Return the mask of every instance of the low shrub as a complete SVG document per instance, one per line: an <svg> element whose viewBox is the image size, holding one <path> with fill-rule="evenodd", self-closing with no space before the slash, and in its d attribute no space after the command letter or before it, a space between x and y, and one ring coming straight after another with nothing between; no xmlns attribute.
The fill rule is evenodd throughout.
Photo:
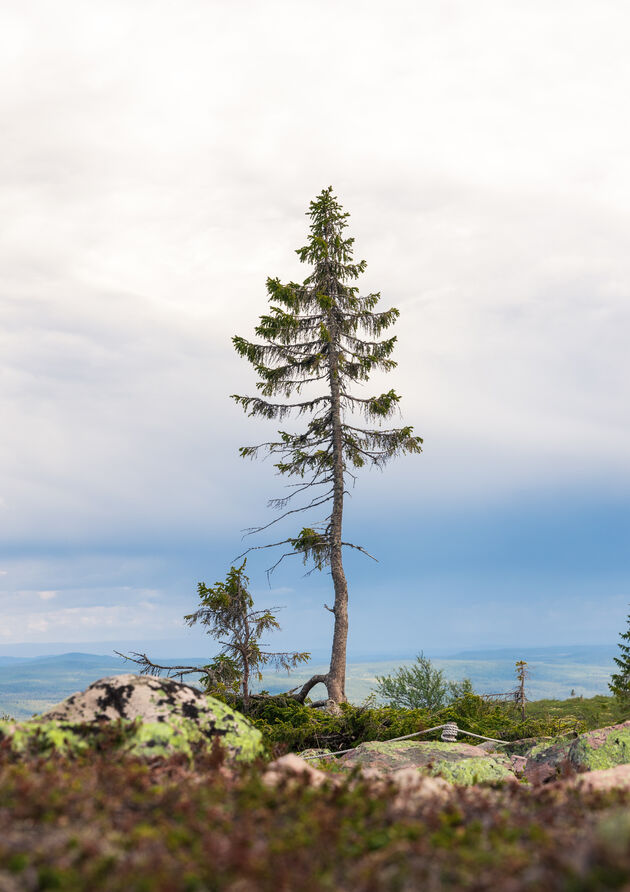
<svg viewBox="0 0 630 892"><path fill-rule="evenodd" d="M456 722L459 728L484 736L505 740L513 740L537 736L556 736L571 732L581 733L586 727L583 721L574 716L559 716L528 718L523 722L518 711L510 704L492 702L474 694L468 693L448 706L437 711L398 708L385 706L343 704L339 715L298 703L290 698L258 698L251 703L248 717L263 734L268 752L274 755L288 751L298 752L310 748L326 748L333 751L351 748L365 741L393 739L450 722ZM422 739L439 739L441 731L426 734Z"/></svg>

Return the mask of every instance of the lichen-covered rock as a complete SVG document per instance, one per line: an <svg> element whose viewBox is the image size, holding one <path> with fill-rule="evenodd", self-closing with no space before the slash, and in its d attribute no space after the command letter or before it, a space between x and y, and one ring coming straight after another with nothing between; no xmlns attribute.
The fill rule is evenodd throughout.
<svg viewBox="0 0 630 892"><path fill-rule="evenodd" d="M535 785L547 783L560 775L562 766L567 760L571 741L565 738L557 738L550 741L545 741L535 745L525 755L526 760L523 770L523 775L528 782Z"/></svg>
<svg viewBox="0 0 630 892"><path fill-rule="evenodd" d="M465 743L449 743L438 741L372 741L361 744L339 759L339 764L348 769L361 766L376 768L382 771L392 771L403 768L421 768L438 761L458 761L464 758L479 757L480 753L477 748Z"/></svg>
<svg viewBox="0 0 630 892"><path fill-rule="evenodd" d="M571 778L566 781L566 786L575 787L583 791L606 791L616 789L621 789L626 790L630 789L630 764L622 764L609 769L599 770L594 770L583 774L579 774Z"/></svg>
<svg viewBox="0 0 630 892"><path fill-rule="evenodd" d="M630 720L623 723L583 733L576 738L569 746L569 759L572 765L579 771L585 771L609 769L619 765L630 763Z"/></svg>
<svg viewBox="0 0 630 892"><path fill-rule="evenodd" d="M330 756L331 750L327 748L310 748L297 754L299 757L307 761L311 765L318 768L322 768L330 767L335 758Z"/></svg>
<svg viewBox="0 0 630 892"><path fill-rule="evenodd" d="M431 770L432 774L438 776L451 783L459 785L471 785L479 783L512 780L516 778L509 758L501 755L494 755L460 759L459 761L447 760L435 762Z"/></svg>
<svg viewBox="0 0 630 892"><path fill-rule="evenodd" d="M583 772L595 770L609 769L619 765L630 763L630 721L624 723L586 732L574 738L559 738L548 743L537 744L528 753L523 775L532 783L547 783L562 775L564 770Z"/></svg>
<svg viewBox="0 0 630 892"><path fill-rule="evenodd" d="M293 753L289 753L275 760L268 765L262 777L263 782L268 786L276 786L281 783L296 782L307 784L314 787L318 787L327 784L338 785L342 779L338 776L332 775L315 767L308 761Z"/></svg>
<svg viewBox="0 0 630 892"><path fill-rule="evenodd" d="M324 771L318 769L296 754L287 754L269 764L262 775L264 785L273 787L283 784L293 785L297 783L317 788L326 785L336 789L349 784L350 790L360 784L372 795L381 798L387 798L390 811L394 813L406 813L415 809L422 800L431 799L443 802L453 794L452 785L441 778L426 776L414 768L405 768L387 773L380 772L373 768L364 768L355 776Z"/></svg>
<svg viewBox="0 0 630 892"><path fill-rule="evenodd" d="M422 774L441 777L451 783L466 785L481 782L514 779L515 775L511 759L504 755L488 755L478 748L465 743L452 743L437 741L396 741L384 742L375 741L362 744L339 760L339 765L347 769L359 766L365 772L392 774L402 769L413 769Z"/></svg>
<svg viewBox="0 0 630 892"><path fill-rule="evenodd" d="M193 687L168 679L128 674L101 679L89 686L85 691L74 694L41 716L19 724L8 722L0 723L0 739L7 738L14 753L33 748L41 750L54 749L65 752L80 752L90 747L104 728L115 723L121 749L136 755L164 756L179 752L191 756L194 749L200 746L210 748L218 737L231 759L250 760L262 751L261 734L243 716L220 701L210 697Z"/></svg>
<svg viewBox="0 0 630 892"><path fill-rule="evenodd" d="M553 742L554 738L548 737L532 737L509 741L486 741L476 747L478 750L491 754L498 753L502 754L524 756L532 750L536 746L540 744L549 745Z"/></svg>

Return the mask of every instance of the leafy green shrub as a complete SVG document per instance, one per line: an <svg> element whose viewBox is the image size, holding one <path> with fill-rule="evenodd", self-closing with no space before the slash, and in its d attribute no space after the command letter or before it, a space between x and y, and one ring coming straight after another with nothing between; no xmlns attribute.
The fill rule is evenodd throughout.
<svg viewBox="0 0 630 892"><path fill-rule="evenodd" d="M469 679L464 679L460 682L450 682L445 678L444 671L433 667L431 660L421 652L416 658L415 664L410 667L400 667L390 676L377 676L376 694L394 707L436 710L467 693L473 693L472 685Z"/></svg>

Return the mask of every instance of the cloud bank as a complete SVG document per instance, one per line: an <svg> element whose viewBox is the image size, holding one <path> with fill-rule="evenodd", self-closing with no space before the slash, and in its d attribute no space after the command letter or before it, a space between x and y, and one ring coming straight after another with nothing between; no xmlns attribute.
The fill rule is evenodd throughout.
<svg viewBox="0 0 630 892"><path fill-rule="evenodd" d="M142 627L151 638L175 629L201 575L217 579L240 545L240 529L265 516L264 500L279 493L270 466L240 463L237 446L266 438L265 426L245 420L227 396L252 389L253 379L231 350L230 335L250 333L265 304L265 277L298 278L306 274L292 251L305 240L307 201L331 182L351 216L358 254L370 263L362 285L401 309L396 371L386 381L403 395L403 417L425 437L425 454L360 481L355 497L358 513L419 537L428 516L447 513L444 536L456 543L460 518L490 513L500 528L505 505L583 500L600 506L628 496L630 477L630 361L626 345L630 308L628 129L625 124L630 65L625 40L630 14L618 1L542 4L395 2L383 10L369 4L220 3L63 3L4 4L0 29L1 115L7 136L1 158L0 292L0 527L3 603L6 641L45 639L77 629ZM295 629L306 621L326 582L301 582ZM603 548L617 516L611 508L591 544ZM446 594L419 593L455 603L464 583L450 579ZM410 563L404 571L406 591L418 589L418 570ZM376 620L368 605L362 634L367 643ZM542 567L539 583L552 597L554 583ZM561 526L553 539L558 553L567 554ZM608 558L623 578L621 548ZM482 587L468 576L469 591L483 601ZM502 588L498 580L486 596L495 602ZM454 544L453 567L466 560ZM620 627L618 601L610 629Z"/></svg>

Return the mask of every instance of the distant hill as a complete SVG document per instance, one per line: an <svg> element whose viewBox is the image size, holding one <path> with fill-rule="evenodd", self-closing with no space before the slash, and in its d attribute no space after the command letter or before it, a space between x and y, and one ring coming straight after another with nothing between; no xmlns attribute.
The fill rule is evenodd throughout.
<svg viewBox="0 0 630 892"><path fill-rule="evenodd" d="M589 697L609 693L607 685L614 665L613 658L619 649L615 646L536 647L493 649L461 652L449 657L434 658L433 665L443 669L448 680L471 679L474 689L480 693L501 693L513 690L516 683L513 662L523 658L529 663L530 675L526 689L530 699L566 699L574 691L577 696ZM100 678L134 671L137 667L114 655L83 653L67 653L33 657L0 657L0 711L22 720L43 711ZM386 659L349 662L347 691L350 701L361 703L376 687L376 676L390 674L402 665L411 665L413 659ZM303 682L315 672L326 671L324 662L304 667L287 677L286 673L266 673L260 687L273 693L287 690ZM183 663L202 666L206 660L189 658L163 661L168 664ZM324 688L312 690L314 698L322 695ZM196 676L188 676L187 682L196 684Z"/></svg>
<svg viewBox="0 0 630 892"><path fill-rule="evenodd" d="M20 720L44 711L73 693L85 688L94 681L100 678L134 671L135 666L114 655L101 655L81 653L69 653L28 658L0 657L0 711ZM204 660L190 662L202 665Z"/></svg>
<svg viewBox="0 0 630 892"><path fill-rule="evenodd" d="M465 651L444 657L444 659L451 660L514 661L521 659L533 664L538 663L601 665L612 665L613 657L618 655L618 645L573 645L575 646L517 647Z"/></svg>

